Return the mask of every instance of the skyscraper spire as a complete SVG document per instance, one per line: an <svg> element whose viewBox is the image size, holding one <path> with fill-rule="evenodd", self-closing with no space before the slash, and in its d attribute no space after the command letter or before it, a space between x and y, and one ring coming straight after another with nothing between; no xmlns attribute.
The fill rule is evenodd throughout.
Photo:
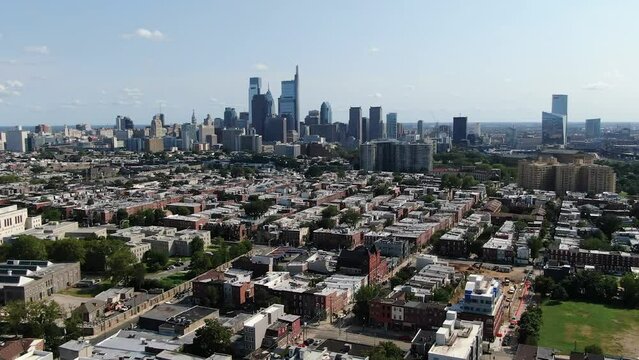
<svg viewBox="0 0 639 360"><path fill-rule="evenodd" d="M197 118L196 120L194 109L193 110L191 119L191 123L194 125L198 124L197 123Z"/></svg>

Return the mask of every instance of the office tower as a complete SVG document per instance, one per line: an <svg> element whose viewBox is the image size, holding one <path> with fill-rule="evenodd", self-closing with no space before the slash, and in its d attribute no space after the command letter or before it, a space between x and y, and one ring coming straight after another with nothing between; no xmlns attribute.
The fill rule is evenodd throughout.
<svg viewBox="0 0 639 360"><path fill-rule="evenodd" d="M264 130L263 139L264 142L286 142L287 134L287 119L282 116L273 115L266 119L266 125Z"/></svg>
<svg viewBox="0 0 639 360"><path fill-rule="evenodd" d="M194 108L193 110L191 119L191 123L193 126L197 126L197 120L195 115Z"/></svg>
<svg viewBox="0 0 639 360"><path fill-rule="evenodd" d="M164 136L165 134L165 130L163 126L160 118L156 116L154 116L151 123L150 132L150 137L155 138L160 138Z"/></svg>
<svg viewBox="0 0 639 360"><path fill-rule="evenodd" d="M262 153L262 136L254 133L247 134L239 136L239 143L240 151L243 151L253 153Z"/></svg>
<svg viewBox="0 0 639 360"><path fill-rule="evenodd" d="M384 132L382 127L383 121L383 117L382 119L383 114L382 107L378 106L379 107L369 107L369 120L368 127L369 125L368 134L368 140L373 140L382 138L383 132Z"/></svg>
<svg viewBox="0 0 639 360"><path fill-rule="evenodd" d="M35 126L35 133L38 134L50 134L51 132L51 127L47 124L39 124Z"/></svg>
<svg viewBox="0 0 639 360"><path fill-rule="evenodd" d="M320 124L331 124L332 122L332 110L331 106L329 102L324 102L321 104L320 113Z"/></svg>
<svg viewBox="0 0 639 360"><path fill-rule="evenodd" d="M547 145L566 145L566 126L567 124L566 117L567 116L553 113L542 112L542 144Z"/></svg>
<svg viewBox="0 0 639 360"><path fill-rule="evenodd" d="M567 108L568 104L568 96L566 95L558 95L554 94L556 95L552 95L552 110L551 108L552 113L561 115L568 116Z"/></svg>
<svg viewBox="0 0 639 360"><path fill-rule="evenodd" d="M13 129L6 132L5 150L13 152L27 152L27 139L29 132L25 130L22 130L22 126L18 126Z"/></svg>
<svg viewBox="0 0 639 360"><path fill-rule="evenodd" d="M245 134L245 130L238 128L227 128L222 130L222 144L224 148L229 151L240 151L240 136Z"/></svg>
<svg viewBox="0 0 639 360"><path fill-rule="evenodd" d="M226 107L224 113L224 118L223 116L224 123L224 127L229 128L233 128L237 127L237 122L238 116L236 111L235 108L230 107Z"/></svg>
<svg viewBox="0 0 639 360"><path fill-rule="evenodd" d="M133 121L129 118L125 116L120 116L119 114L116 118L116 130L127 130L132 129L134 128Z"/></svg>
<svg viewBox="0 0 639 360"><path fill-rule="evenodd" d="M601 136L601 120L602 119L599 118L595 119L587 119L585 123L585 131L586 137L591 138L600 138Z"/></svg>
<svg viewBox="0 0 639 360"><path fill-rule="evenodd" d="M286 142L289 143L294 143L299 141L300 136L298 132L294 130L287 130Z"/></svg>
<svg viewBox="0 0 639 360"><path fill-rule="evenodd" d="M316 125L320 123L320 112L316 110L310 110L308 114L305 118L304 123L309 126L312 125Z"/></svg>
<svg viewBox="0 0 639 360"><path fill-rule="evenodd" d="M362 143L362 111L361 107L351 107L349 111L349 122L348 127L347 136L351 136L356 139L358 143Z"/></svg>
<svg viewBox="0 0 639 360"><path fill-rule="evenodd" d="M481 126L479 122L478 122L471 124L468 128L468 135L474 134L478 139L481 135Z"/></svg>
<svg viewBox="0 0 639 360"><path fill-rule="evenodd" d="M419 120L417 123L417 135L419 135L420 140L423 139L424 135L424 126L423 128L424 123L423 120Z"/></svg>
<svg viewBox="0 0 639 360"><path fill-rule="evenodd" d="M369 141L370 131L370 123L368 118L366 117L362 117L361 126L361 138L360 142L363 143L367 141Z"/></svg>
<svg viewBox="0 0 639 360"><path fill-rule="evenodd" d="M324 138L328 142L337 142L336 131L336 126L333 124L319 124L317 125L313 125L309 126L309 133L311 136L316 135Z"/></svg>
<svg viewBox="0 0 639 360"><path fill-rule="evenodd" d="M252 125L252 105L253 97L256 95L260 95L261 93L261 78L259 77L251 77L249 80L249 91L248 89L249 95L248 100L249 116L248 123Z"/></svg>
<svg viewBox="0 0 639 360"><path fill-rule="evenodd" d="M157 119L156 118L160 120L162 128L163 127L165 126L165 115L162 113L158 113L153 116L153 120Z"/></svg>
<svg viewBox="0 0 639 360"><path fill-rule="evenodd" d="M467 138L467 117L453 117L453 144L460 144L464 142Z"/></svg>
<svg viewBox="0 0 639 360"><path fill-rule="evenodd" d="M281 84L282 92L278 102L279 114L287 117L287 129L299 131L299 77L298 68L296 65L296 72L293 80L282 81Z"/></svg>
<svg viewBox="0 0 639 360"><path fill-rule="evenodd" d="M397 139L397 113L388 113L386 117L386 128L387 138L392 139Z"/></svg>
<svg viewBox="0 0 639 360"><path fill-rule="evenodd" d="M214 121L210 114L209 115L208 113L203 122L204 125L213 126L214 126Z"/></svg>
<svg viewBox="0 0 639 360"><path fill-rule="evenodd" d="M252 125L255 130L257 134L264 136L266 120L273 115L273 99L269 90L266 94L261 94L253 96L252 107Z"/></svg>
<svg viewBox="0 0 639 360"><path fill-rule="evenodd" d="M240 128L248 128L249 122L249 112L241 112L240 111L239 116L236 126Z"/></svg>
<svg viewBox="0 0 639 360"><path fill-rule="evenodd" d="M181 127L180 133L182 142L181 150L187 151L191 151L193 148L193 146L196 142L196 130L197 130L196 126L191 123L184 123Z"/></svg>
<svg viewBox="0 0 639 360"><path fill-rule="evenodd" d="M198 127L198 142L201 144L207 144L210 146L217 144L217 136L215 133L215 127L212 125L203 124Z"/></svg>

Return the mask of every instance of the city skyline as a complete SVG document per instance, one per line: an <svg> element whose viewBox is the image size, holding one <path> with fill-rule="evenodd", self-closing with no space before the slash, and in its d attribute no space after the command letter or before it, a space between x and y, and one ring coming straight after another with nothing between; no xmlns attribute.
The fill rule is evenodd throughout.
<svg viewBox="0 0 639 360"><path fill-rule="evenodd" d="M399 4L356 1L346 4L331 2L276 7L262 2L165 4L142 2L115 7L104 4L67 1L66 5L13 3L3 6L12 16L0 25L0 126L79 123L110 124L117 114L131 117L136 124L147 123L161 110L172 123L188 122L193 107L200 120L207 114L220 118L225 107L235 107L238 112L249 110L246 87L249 77L262 77L261 89L270 87L275 99L281 95L280 83L290 79L297 63L304 78L300 86L299 120L310 110L319 110L323 101L331 102L334 122L348 122L348 109L353 106L382 106L386 112L399 113L399 122L450 122L453 116L467 116L471 122L538 121L541 110L547 109L547 94L568 94L571 99L570 123L600 117L604 123L639 120L634 108L638 71L634 66L639 54L623 41L639 33L631 14L639 5L632 2L540 2L520 4L429 3L408 1ZM260 40L242 24L260 23L277 15L290 20L289 27L260 26ZM394 26L377 29L365 26L368 14L381 13L396 20ZM325 21L307 21L330 7L340 5ZM286 40L287 52L268 44L279 39ZM546 27L538 20L542 18L555 25Z"/></svg>

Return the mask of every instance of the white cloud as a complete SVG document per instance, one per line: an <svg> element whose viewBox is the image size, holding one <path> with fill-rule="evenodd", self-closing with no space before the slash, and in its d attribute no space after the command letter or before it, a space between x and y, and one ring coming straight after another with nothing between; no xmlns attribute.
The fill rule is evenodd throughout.
<svg viewBox="0 0 639 360"><path fill-rule="evenodd" d="M84 105L84 103L78 99L74 99L69 102L64 103L60 105L60 107L70 109L74 109Z"/></svg>
<svg viewBox="0 0 639 360"><path fill-rule="evenodd" d="M44 55L48 55L49 54L49 50L47 46L45 45L33 45L31 46L25 46L23 49L24 52L34 54Z"/></svg>
<svg viewBox="0 0 639 360"><path fill-rule="evenodd" d="M263 63L257 63L253 65L254 70L261 71L265 71L269 69L268 65L267 65Z"/></svg>
<svg viewBox="0 0 639 360"><path fill-rule="evenodd" d="M382 98L382 94L378 92L371 94L370 97L379 98L377 99Z"/></svg>
<svg viewBox="0 0 639 360"><path fill-rule="evenodd" d="M611 86L610 84L602 81L599 81L591 83L585 85L583 88L586 90L605 90L610 88Z"/></svg>
<svg viewBox="0 0 639 360"><path fill-rule="evenodd" d="M376 53L380 52L380 48L376 47L372 46L374 47L370 47L369 49L369 53Z"/></svg>
<svg viewBox="0 0 639 360"><path fill-rule="evenodd" d="M0 98L7 98L13 96L20 96L21 94L20 90L19 89L23 87L23 83L17 80L8 80L4 82L5 83L0 82Z"/></svg>
<svg viewBox="0 0 639 360"><path fill-rule="evenodd" d="M143 96L144 95L142 91L140 89L136 88L125 88L122 90L125 95L126 96L132 98L138 98Z"/></svg>
<svg viewBox="0 0 639 360"><path fill-rule="evenodd" d="M154 41L161 41L166 40L166 36L158 30L151 30L143 28L137 28L134 32L122 35L125 39L137 38L144 39Z"/></svg>
<svg viewBox="0 0 639 360"><path fill-rule="evenodd" d="M23 83L21 81L17 80L10 80L6 81L7 85L14 88L19 87L19 88L23 87Z"/></svg>
<svg viewBox="0 0 639 360"><path fill-rule="evenodd" d="M121 93L116 101L111 104L118 105L123 105L127 106L134 105L141 105L142 103L141 99L144 94L139 88L132 88L126 87L121 90Z"/></svg>

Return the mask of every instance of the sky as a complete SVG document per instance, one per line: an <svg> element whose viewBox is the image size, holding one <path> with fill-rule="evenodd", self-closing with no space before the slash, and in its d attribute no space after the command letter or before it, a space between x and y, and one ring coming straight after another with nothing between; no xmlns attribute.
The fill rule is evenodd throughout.
<svg viewBox="0 0 639 360"><path fill-rule="evenodd" d="M0 5L0 126L45 124L112 124L117 114L130 116L136 124L147 124L161 108L169 123L189 122L193 108L200 121L207 114L221 118L226 105L247 112L249 76L259 76L277 98L280 94L280 81L292 79L297 64L300 69L300 98L301 120L309 110L318 109L323 101L331 102L334 121L347 122L349 106L382 106L385 112L398 112L399 122L450 122L453 116L464 115L471 121L492 122L541 121L541 111L550 111L552 93L569 94L568 122L581 122L587 118L599 117L606 121L639 121L639 29L637 1L538 0L534 1L319 0L165 1L1 1Z"/></svg>

